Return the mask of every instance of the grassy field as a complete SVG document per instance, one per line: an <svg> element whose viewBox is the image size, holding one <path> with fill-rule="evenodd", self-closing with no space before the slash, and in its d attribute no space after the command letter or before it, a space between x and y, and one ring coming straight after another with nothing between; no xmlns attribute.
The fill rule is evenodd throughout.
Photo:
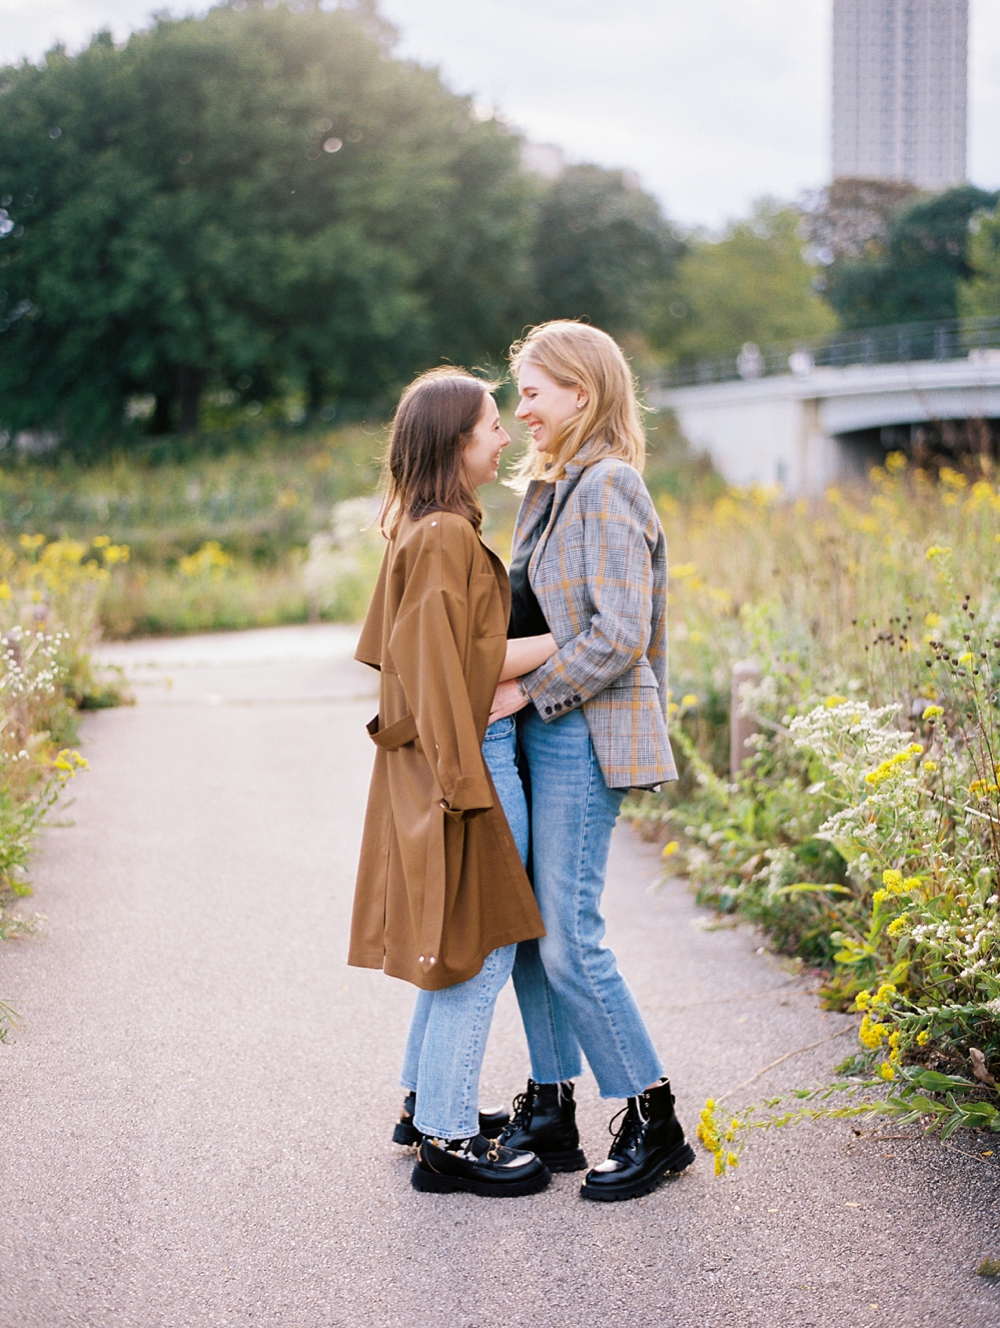
<svg viewBox="0 0 1000 1328"><path fill-rule="evenodd" d="M122 553L100 595L100 626L107 637L244 628L319 619L352 621L363 614L382 548L371 527L376 508L373 500L386 433L383 425L360 425L291 439L287 434L262 437L253 447L200 457L194 447L181 459L120 458L86 467L72 462L8 464L0 473L0 536L14 541L21 535L81 541L103 538ZM650 478L657 491L681 497L711 482L711 471L688 458L669 423L653 419ZM518 498L496 484L483 492L487 538L506 554Z"/></svg>

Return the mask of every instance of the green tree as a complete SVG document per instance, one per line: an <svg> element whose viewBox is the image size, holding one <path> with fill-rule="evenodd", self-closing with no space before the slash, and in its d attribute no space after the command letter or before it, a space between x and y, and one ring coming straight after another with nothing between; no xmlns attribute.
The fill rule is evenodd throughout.
<svg viewBox="0 0 1000 1328"><path fill-rule="evenodd" d="M967 184L940 193L903 202L893 214L883 235L872 240L859 257L847 257L829 266L825 295L844 327L853 328L956 318L960 285L972 275L968 255L970 220L977 211L994 206L999 196Z"/></svg>
<svg viewBox="0 0 1000 1328"><path fill-rule="evenodd" d="M971 272L970 279L959 288L959 314L968 317L1000 317L1000 208L990 214L974 217L971 226L967 259Z"/></svg>
<svg viewBox="0 0 1000 1328"><path fill-rule="evenodd" d="M0 425L8 430L54 428L77 440L117 434L130 397L155 396L154 430L193 428L203 387L210 383L258 401L295 388L312 404L382 399L415 369L444 357L472 363L508 340L521 324L529 278L532 190L519 168L519 140L495 120L482 121L430 71L390 57L392 35L367 3L333 12L236 0L199 19L158 19L119 50L105 33L73 59L57 47L41 65L0 69L0 197L13 227L0 243Z"/></svg>
<svg viewBox="0 0 1000 1328"><path fill-rule="evenodd" d="M675 229L663 216L656 200L632 183L625 172L588 165L569 166L547 189L540 200L533 258L539 318L584 318L615 335L647 331L654 313L674 279L682 243Z"/></svg>
<svg viewBox="0 0 1000 1328"><path fill-rule="evenodd" d="M837 322L814 288L815 269L805 259L799 231L802 215L797 209L766 198L756 204L750 218L729 224L719 239L694 236L680 265L678 289L660 315L659 341L674 359L689 360L730 353L748 340L766 349L818 338L833 330Z"/></svg>

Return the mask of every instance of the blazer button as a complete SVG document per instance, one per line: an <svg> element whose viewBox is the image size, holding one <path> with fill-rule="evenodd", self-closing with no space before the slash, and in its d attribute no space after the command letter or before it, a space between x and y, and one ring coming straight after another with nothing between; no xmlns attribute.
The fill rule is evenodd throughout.
<svg viewBox="0 0 1000 1328"><path fill-rule="evenodd" d="M545 709L545 713L547 714L551 714L552 712L552 706L546 706Z"/></svg>
<svg viewBox="0 0 1000 1328"><path fill-rule="evenodd" d="M573 702L577 704L581 702L581 697L578 695L574 695L572 698Z"/></svg>
<svg viewBox="0 0 1000 1328"><path fill-rule="evenodd" d="M562 703L556 702L554 705L554 710L559 711L563 708Z"/></svg>

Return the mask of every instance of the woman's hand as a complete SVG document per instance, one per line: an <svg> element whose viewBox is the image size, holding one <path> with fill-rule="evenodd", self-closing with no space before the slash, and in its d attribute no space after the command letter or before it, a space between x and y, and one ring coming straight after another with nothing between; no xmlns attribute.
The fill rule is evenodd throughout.
<svg viewBox="0 0 1000 1328"><path fill-rule="evenodd" d="M495 695L489 718L491 724L497 720L513 714L528 705L528 699L519 686L517 679L499 682Z"/></svg>

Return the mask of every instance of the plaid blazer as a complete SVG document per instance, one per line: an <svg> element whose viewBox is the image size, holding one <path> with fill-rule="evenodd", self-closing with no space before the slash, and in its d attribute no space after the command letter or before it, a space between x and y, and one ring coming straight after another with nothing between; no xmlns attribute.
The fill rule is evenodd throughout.
<svg viewBox="0 0 1000 1328"><path fill-rule="evenodd" d="M541 717L548 722L575 708L582 707L606 784L612 788L649 787L678 777L667 732L667 557L664 533L643 480L635 469L618 458L593 459L599 445L585 444L556 486L551 515L528 566L530 583L559 648L547 662L524 678L524 684ZM513 549L535 529L548 499L548 481L531 481L524 496L515 527Z"/></svg>

